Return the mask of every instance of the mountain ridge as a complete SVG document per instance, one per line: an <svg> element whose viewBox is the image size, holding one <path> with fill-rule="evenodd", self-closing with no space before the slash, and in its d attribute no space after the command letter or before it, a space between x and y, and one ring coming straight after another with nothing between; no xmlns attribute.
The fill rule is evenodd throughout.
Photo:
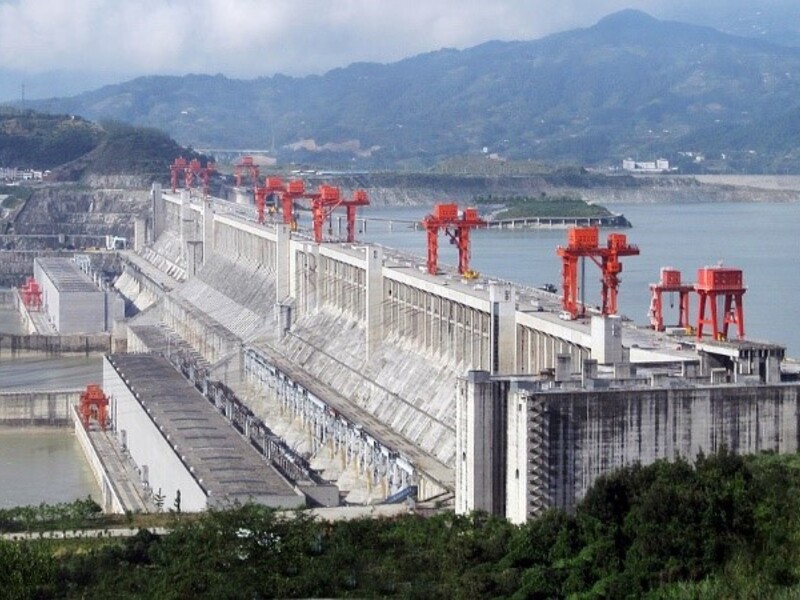
<svg viewBox="0 0 800 600"><path fill-rule="evenodd" d="M221 75L146 76L63 99L31 102L36 109L79 114L95 120L116 119L163 129L184 144L202 148L243 147L275 148L281 160L371 167L426 167L448 156L486 153L516 159L524 158L611 167L627 156L665 156L684 168L760 172L795 171L798 156L790 135L800 121L800 80L791 75L800 71L800 49L723 33L709 27L656 19L640 11L626 10L605 17L592 26L528 41L490 41L464 50L442 49L387 64L363 62L302 78L279 75L248 80L230 79ZM741 148L742 140L759 142L755 147ZM697 156L713 159L698 167Z"/></svg>

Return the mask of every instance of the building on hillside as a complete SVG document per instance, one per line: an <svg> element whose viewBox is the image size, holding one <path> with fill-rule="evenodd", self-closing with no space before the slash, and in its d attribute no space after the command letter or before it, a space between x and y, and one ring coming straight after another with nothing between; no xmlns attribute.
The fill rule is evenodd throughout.
<svg viewBox="0 0 800 600"><path fill-rule="evenodd" d="M670 171L670 165L667 159L660 158L654 161L636 161L630 158L627 158L622 161L622 169L625 171L637 173L661 173Z"/></svg>

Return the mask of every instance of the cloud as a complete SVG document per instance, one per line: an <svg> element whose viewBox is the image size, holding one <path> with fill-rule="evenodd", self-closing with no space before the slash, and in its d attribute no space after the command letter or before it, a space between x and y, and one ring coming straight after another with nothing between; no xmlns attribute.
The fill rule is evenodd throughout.
<svg viewBox="0 0 800 600"><path fill-rule="evenodd" d="M428 0L419 3L402 0L74 0L20 0L0 2L0 63L6 69L36 73L65 70L151 74L217 73L246 78L283 73L293 75L319 73L357 61L386 62L444 47L464 48L491 39L532 39L563 29L590 25L600 17L631 3L618 0L513 0L490 2L483 0ZM635 4L648 10L657 6L655 1L641 0Z"/></svg>
<svg viewBox="0 0 800 600"><path fill-rule="evenodd" d="M81 88L151 74L221 73L230 77L251 78L279 73L296 76L318 74L359 61L388 62L446 47L465 48L490 40L529 40L567 29L589 26L607 14L625 8L641 8L656 17L691 20L689 14L709 22L771 5L792 6L797 0L670 0L427 0L416 2L397 0L0 0L0 98L19 96L20 82L28 83L31 97L72 93ZM66 75L72 75L73 86L63 84Z"/></svg>

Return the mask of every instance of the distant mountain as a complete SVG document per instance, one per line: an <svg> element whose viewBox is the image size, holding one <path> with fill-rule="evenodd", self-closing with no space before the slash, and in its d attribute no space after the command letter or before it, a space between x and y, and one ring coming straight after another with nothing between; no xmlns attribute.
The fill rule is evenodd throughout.
<svg viewBox="0 0 800 600"><path fill-rule="evenodd" d="M626 10L607 17L591 27L524 42L490 42L462 51L444 49L386 65L362 63L305 78L275 77L244 81L219 76L147 77L68 98L28 103L39 109L80 115L94 120L111 118L164 129L181 142L199 148L274 148L283 160L311 161L321 164L366 166L426 166L450 155L486 154L589 165L617 165L626 155L644 160L664 156L690 170L798 171L797 134L800 130L800 49L722 33L711 28L657 20L639 11Z"/></svg>

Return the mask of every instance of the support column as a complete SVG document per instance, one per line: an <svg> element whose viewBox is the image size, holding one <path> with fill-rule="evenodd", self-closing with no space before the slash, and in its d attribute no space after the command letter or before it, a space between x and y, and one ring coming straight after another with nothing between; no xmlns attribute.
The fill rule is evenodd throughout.
<svg viewBox="0 0 800 600"><path fill-rule="evenodd" d="M381 247L370 246L365 249L366 253L366 300L365 304L366 310L366 359L369 360L372 354L376 349L383 337L382 310L383 288L383 257Z"/></svg>
<svg viewBox="0 0 800 600"><path fill-rule="evenodd" d="M318 296L320 292L319 244L304 243L301 250L297 252L292 252L290 262L291 268L290 272L295 274L290 283L290 292L292 297L296 299L296 305L298 309L298 316L315 312L318 304Z"/></svg>
<svg viewBox="0 0 800 600"><path fill-rule="evenodd" d="M507 431L506 388L490 379L490 374L485 371L470 371L465 378L458 380L456 434L456 513L464 514L481 509L491 514L505 516L506 492L506 445Z"/></svg>
<svg viewBox="0 0 800 600"><path fill-rule="evenodd" d="M138 253L142 250L146 242L147 224L145 218L139 217L134 219L134 229L133 250Z"/></svg>
<svg viewBox="0 0 800 600"><path fill-rule="evenodd" d="M493 375L501 374L506 375L513 374L516 370L516 344L515 295L511 286L491 284L489 294L491 308L490 335L490 370Z"/></svg>
<svg viewBox="0 0 800 600"><path fill-rule="evenodd" d="M597 361L598 364L617 364L623 362L624 356L622 342L622 324L621 319L617 316L609 315L611 316L593 316L591 322L591 358Z"/></svg>
<svg viewBox="0 0 800 600"><path fill-rule="evenodd" d="M186 246L187 257L186 262L186 273L189 278L196 276L197 272L205 262L204 257L204 247L202 242L198 241L187 241Z"/></svg>
<svg viewBox="0 0 800 600"><path fill-rule="evenodd" d="M213 203L210 197L204 198L202 215L203 223L202 222L203 229L202 237L203 247L203 264L207 261L209 256L212 254L214 245L213 236L213 230L214 216Z"/></svg>
<svg viewBox="0 0 800 600"><path fill-rule="evenodd" d="M153 241L157 241L165 228L165 202L160 184L154 183L151 190L151 195L153 219Z"/></svg>
<svg viewBox="0 0 800 600"><path fill-rule="evenodd" d="M190 200L188 190L180 190L179 232L180 238L181 257L186 261L188 254L188 242L193 241L192 228L193 223L191 217Z"/></svg>
<svg viewBox="0 0 800 600"><path fill-rule="evenodd" d="M290 230L288 225L282 224L277 224L276 229L276 265L274 266L276 275L276 302L280 303L285 301L291 295L290 286Z"/></svg>

